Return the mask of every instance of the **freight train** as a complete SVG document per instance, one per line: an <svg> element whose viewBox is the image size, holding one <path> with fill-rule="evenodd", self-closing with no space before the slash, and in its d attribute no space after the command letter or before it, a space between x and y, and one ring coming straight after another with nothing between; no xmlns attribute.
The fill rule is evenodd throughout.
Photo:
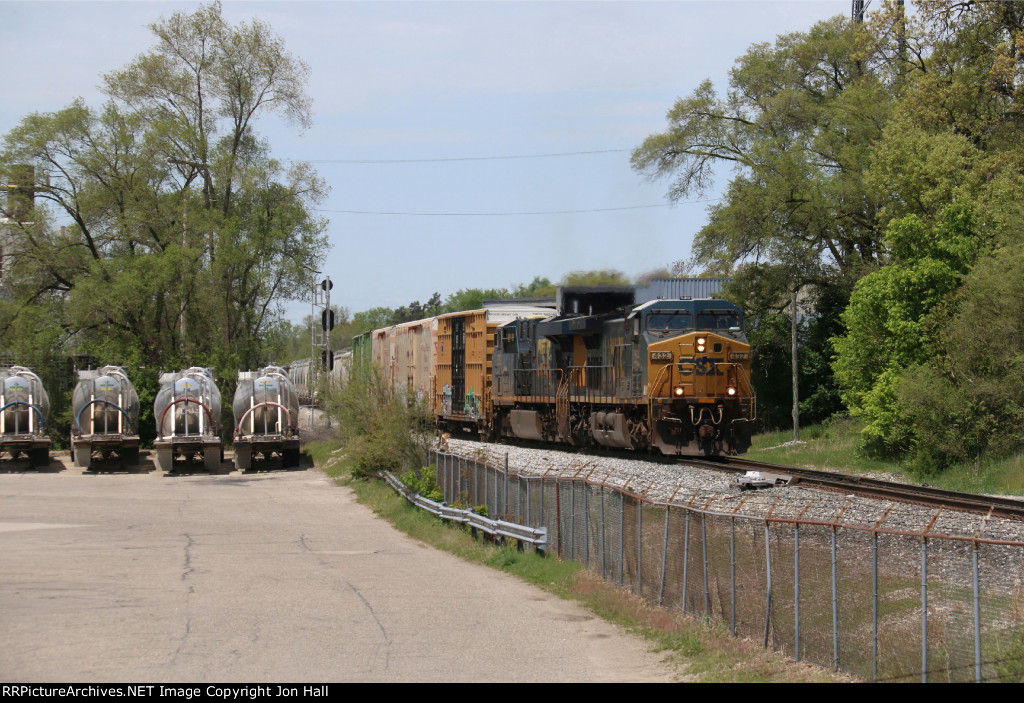
<svg viewBox="0 0 1024 703"><path fill-rule="evenodd" d="M726 301L715 299L661 299L635 304L631 287L561 288L552 305L545 301L493 301L480 310L451 313L379 329L356 338L350 358L352 365L371 364L397 392L427 401L440 431L473 433L490 440L514 438L583 447L600 446L655 452L671 456L713 456L741 454L749 448L756 410L750 375L750 347L744 335L742 309ZM340 377L342 363L331 372Z"/></svg>

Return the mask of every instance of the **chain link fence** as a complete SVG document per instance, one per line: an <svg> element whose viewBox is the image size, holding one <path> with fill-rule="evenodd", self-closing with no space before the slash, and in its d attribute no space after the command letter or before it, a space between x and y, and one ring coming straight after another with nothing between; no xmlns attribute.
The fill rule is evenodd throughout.
<svg viewBox="0 0 1024 703"><path fill-rule="evenodd" d="M840 512L832 522L715 512L696 493L659 504L623 489L580 477L516 474L506 465L498 466L448 453L433 453L437 482L449 504L472 508L485 505L490 516L532 527L548 527L548 552L582 563L586 568L662 607L681 611L699 620L723 623L733 634L753 638L782 653L874 681L947 681L951 682L1024 680L1024 543L938 535L924 531L844 524Z"/></svg>

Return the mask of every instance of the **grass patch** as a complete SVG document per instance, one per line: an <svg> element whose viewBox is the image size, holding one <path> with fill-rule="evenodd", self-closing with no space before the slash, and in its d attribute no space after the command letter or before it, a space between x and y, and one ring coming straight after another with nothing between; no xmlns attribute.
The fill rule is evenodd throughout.
<svg viewBox="0 0 1024 703"><path fill-rule="evenodd" d="M557 596L575 601L599 616L649 640L653 651L661 653L668 663L675 666L683 680L717 682L812 682L850 680L817 667L795 662L763 649L756 643L731 637L723 628L699 623L662 608L651 606L634 594L623 590L585 570L581 564L538 554L531 550L520 552L513 546L500 546L472 536L467 528L439 520L429 513L417 509L392 491L383 481L353 477L353 468L335 442L312 443L307 449L316 464L339 483L352 489L359 500L400 530L417 539L469 561L489 566L516 576Z"/></svg>
<svg viewBox="0 0 1024 703"><path fill-rule="evenodd" d="M900 462L868 458L860 450L860 425L855 421L843 418L826 424L806 427L800 429L800 444L791 444L793 435L791 430L756 435L747 456L752 459L819 470L830 470L848 473L889 473L908 474ZM953 491L1010 495L1024 495L1024 453L1012 457L983 459L976 475L974 465L955 465L940 474L928 476L925 480L932 486Z"/></svg>
<svg viewBox="0 0 1024 703"><path fill-rule="evenodd" d="M824 425L809 426L800 430L800 444L789 444L793 439L792 430L756 435L747 456L752 459L821 470L831 470L852 473L881 472L899 472L899 463L868 458L860 452L859 426L851 420L841 420Z"/></svg>

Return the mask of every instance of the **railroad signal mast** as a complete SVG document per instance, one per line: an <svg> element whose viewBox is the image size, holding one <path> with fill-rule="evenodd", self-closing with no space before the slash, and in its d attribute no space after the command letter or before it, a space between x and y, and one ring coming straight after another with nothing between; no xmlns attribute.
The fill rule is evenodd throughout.
<svg viewBox="0 0 1024 703"><path fill-rule="evenodd" d="M312 304L311 328L312 348L312 360L311 369L314 381L318 378L321 372L330 372L333 368L333 356L330 349L330 333L334 325L334 313L330 305L330 292L333 287L333 283L327 275L323 280L314 286Z"/></svg>

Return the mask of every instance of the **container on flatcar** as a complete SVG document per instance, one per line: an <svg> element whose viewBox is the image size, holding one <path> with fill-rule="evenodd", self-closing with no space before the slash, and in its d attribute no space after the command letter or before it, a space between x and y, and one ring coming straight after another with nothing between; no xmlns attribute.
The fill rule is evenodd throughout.
<svg viewBox="0 0 1024 703"><path fill-rule="evenodd" d="M71 444L74 463L82 467L91 467L95 460L110 460L116 456L124 468L139 464L139 445L138 420L140 412L140 402L136 390L122 367L106 366L100 369L80 370L77 375L79 379L72 397L72 411Z"/></svg>
<svg viewBox="0 0 1024 703"><path fill-rule="evenodd" d="M33 466L40 467L49 465L49 450L51 439L45 432L49 411L49 400L40 378L27 367L12 366L0 370L0 453L6 452L13 460L24 454Z"/></svg>
<svg viewBox="0 0 1024 703"><path fill-rule="evenodd" d="M269 366L254 372L250 371L240 372L232 407L235 424L234 433L234 462L236 469L251 470L254 460L268 462L279 459L281 468L298 467L300 458L298 418L299 398L291 381L283 367Z"/></svg>
<svg viewBox="0 0 1024 703"><path fill-rule="evenodd" d="M192 367L183 371L162 373L160 377L161 387L154 402L154 412L157 436L154 442L155 462L159 469L169 472L175 470L175 459L189 461L201 455L206 471L214 472L220 468L223 457L220 434L221 394L215 382L212 369Z"/></svg>

